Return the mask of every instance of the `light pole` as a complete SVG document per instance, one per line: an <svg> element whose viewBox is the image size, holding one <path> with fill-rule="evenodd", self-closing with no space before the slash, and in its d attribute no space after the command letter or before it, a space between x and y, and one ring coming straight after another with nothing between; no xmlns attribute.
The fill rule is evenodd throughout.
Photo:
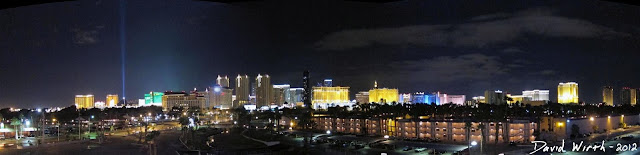
<svg viewBox="0 0 640 155"><path fill-rule="evenodd" d="M41 127L42 133L41 142L37 143L39 144L44 143L45 135L45 127L46 129L45 122L46 120L45 115L45 111L44 111L40 109L37 109L39 110L37 111L42 113L42 129Z"/></svg>
<svg viewBox="0 0 640 155"><path fill-rule="evenodd" d="M77 121L79 129L78 127L78 140L82 140L81 133L81 116L79 108L78 111L78 117Z"/></svg>
<svg viewBox="0 0 640 155"><path fill-rule="evenodd" d="M91 133L90 134L91 130L91 123L92 125L91 119L95 118L94 117L94 115L91 115L91 116L88 123L88 131L89 137ZM90 140L90 137L89 138Z"/></svg>
<svg viewBox="0 0 640 155"><path fill-rule="evenodd" d="M60 125L55 123L58 121L54 118L52 120L53 124L56 124L57 126L57 134L56 132L57 138L58 143L60 139L59 140L59 136L60 132L59 131Z"/></svg>

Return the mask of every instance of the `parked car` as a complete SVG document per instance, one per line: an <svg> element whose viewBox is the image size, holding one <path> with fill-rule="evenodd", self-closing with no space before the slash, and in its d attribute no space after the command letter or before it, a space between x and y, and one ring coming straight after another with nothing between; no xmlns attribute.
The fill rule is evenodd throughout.
<svg viewBox="0 0 640 155"><path fill-rule="evenodd" d="M353 145L354 147L354 149L359 149L364 148L364 145L362 144L357 144Z"/></svg>
<svg viewBox="0 0 640 155"><path fill-rule="evenodd" d="M410 146L406 146L401 150L406 151L408 151L414 149Z"/></svg>
<svg viewBox="0 0 640 155"><path fill-rule="evenodd" d="M417 148L413 151L418 152L422 152L426 150L426 148Z"/></svg>
<svg viewBox="0 0 640 155"><path fill-rule="evenodd" d="M10 143L6 143L2 144L2 148L3 147L7 148L5 147L11 147L15 145L16 144Z"/></svg>

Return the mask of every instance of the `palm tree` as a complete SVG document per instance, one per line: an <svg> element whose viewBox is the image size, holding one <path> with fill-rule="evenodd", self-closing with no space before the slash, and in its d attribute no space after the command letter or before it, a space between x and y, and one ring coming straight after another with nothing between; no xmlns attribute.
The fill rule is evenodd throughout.
<svg viewBox="0 0 640 155"><path fill-rule="evenodd" d="M12 118L11 123L12 127L13 125L16 133L15 136L16 140L18 139L18 129L21 124L21 123L20 119L13 117L15 118Z"/></svg>
<svg viewBox="0 0 640 155"><path fill-rule="evenodd" d="M470 152L470 138L471 138L470 136L470 132L472 127L472 123L468 121L466 123L465 121L465 126L466 132L467 142L469 150Z"/></svg>
<svg viewBox="0 0 640 155"><path fill-rule="evenodd" d="M496 122L495 127L495 137L494 146L497 146L497 144L499 140L499 131L502 126L503 126L502 122ZM493 150L496 151L496 149ZM503 131L504 133L504 130Z"/></svg>
<svg viewBox="0 0 640 155"><path fill-rule="evenodd" d="M480 129L481 133L480 148L480 152L482 155L483 151L483 146L485 138L485 134L484 132L485 128L485 124L481 122L482 123L478 124L477 128Z"/></svg>

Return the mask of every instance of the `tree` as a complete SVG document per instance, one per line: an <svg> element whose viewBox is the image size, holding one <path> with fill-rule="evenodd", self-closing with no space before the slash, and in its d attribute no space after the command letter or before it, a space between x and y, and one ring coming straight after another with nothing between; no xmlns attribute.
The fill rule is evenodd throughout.
<svg viewBox="0 0 640 155"><path fill-rule="evenodd" d="M573 124L571 128L571 137L578 136L580 133L580 129L578 125L574 124Z"/></svg>
<svg viewBox="0 0 640 155"><path fill-rule="evenodd" d="M241 106L238 108L233 109L233 115L234 119L237 123L240 126L247 125L250 123L251 117L248 113L246 109L243 109L245 108Z"/></svg>
<svg viewBox="0 0 640 155"><path fill-rule="evenodd" d="M465 127L464 127L466 130L466 135L468 147L468 148L472 147L470 145L470 132L472 127L472 123L468 121L465 122ZM469 150L470 152L470 149Z"/></svg>
<svg viewBox="0 0 640 155"><path fill-rule="evenodd" d="M486 127L484 123L480 122L482 123L478 124L477 128L480 129L481 133L480 151L481 155L483 152L483 145L485 140L485 136L484 132L485 128Z"/></svg>
<svg viewBox="0 0 640 155"><path fill-rule="evenodd" d="M15 136L16 140L20 138L18 136L19 132L18 134L18 129L21 124L21 123L20 119L14 117L13 119L12 117L11 123L12 127L13 125L16 133Z"/></svg>
<svg viewBox="0 0 640 155"><path fill-rule="evenodd" d="M625 128L626 127L626 123L622 122L619 123L619 128Z"/></svg>

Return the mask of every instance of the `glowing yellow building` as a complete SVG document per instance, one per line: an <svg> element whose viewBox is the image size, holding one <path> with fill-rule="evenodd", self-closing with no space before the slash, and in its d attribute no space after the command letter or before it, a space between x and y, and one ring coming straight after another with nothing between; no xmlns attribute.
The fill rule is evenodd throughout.
<svg viewBox="0 0 640 155"><path fill-rule="evenodd" d="M578 103L578 84L575 82L568 82L566 83L559 83L558 88L558 103L564 104L573 103Z"/></svg>
<svg viewBox="0 0 640 155"><path fill-rule="evenodd" d="M636 89L627 87L623 87L621 94L621 104L635 105L636 103L637 97L637 93Z"/></svg>
<svg viewBox="0 0 640 155"><path fill-rule="evenodd" d="M75 98L75 104L78 109L83 108L87 109L95 107L94 106L94 96L89 94L90 95L76 95Z"/></svg>
<svg viewBox="0 0 640 155"><path fill-rule="evenodd" d="M330 104L341 104L348 103L349 101L349 87L313 87L312 90L312 104L314 109L326 109L329 103Z"/></svg>
<svg viewBox="0 0 640 155"><path fill-rule="evenodd" d="M526 100L528 99L525 96L521 95L515 95L507 94L506 96L512 99L512 101L507 101L508 104L522 103Z"/></svg>
<svg viewBox="0 0 640 155"><path fill-rule="evenodd" d="M369 102L382 103L386 103L397 102L399 98L399 96L398 89L378 88L374 88L369 91Z"/></svg>
<svg viewBox="0 0 640 155"><path fill-rule="evenodd" d="M109 107L113 107L117 105L118 101L118 96L117 94L113 95L115 94L108 94L106 97L106 105Z"/></svg>
<svg viewBox="0 0 640 155"><path fill-rule="evenodd" d="M607 105L612 106L614 105L613 98L613 87L609 86L605 86L603 89L603 101L601 101Z"/></svg>

